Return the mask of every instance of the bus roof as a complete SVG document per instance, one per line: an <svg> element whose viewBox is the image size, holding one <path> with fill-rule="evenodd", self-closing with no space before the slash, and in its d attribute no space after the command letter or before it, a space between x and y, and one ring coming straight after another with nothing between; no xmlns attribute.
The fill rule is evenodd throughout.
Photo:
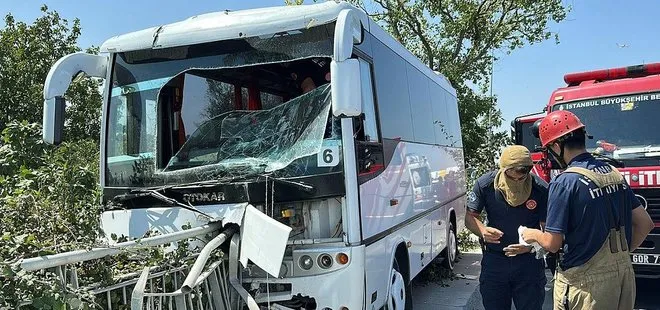
<svg viewBox="0 0 660 310"><path fill-rule="evenodd" d="M652 76L612 80L600 82L590 81L583 82L577 86L571 86L560 88L554 91L548 102L548 111L553 105L578 100L584 100L596 98L632 94L660 91L660 75L650 75Z"/></svg>
<svg viewBox="0 0 660 310"><path fill-rule="evenodd" d="M365 12L346 2L327 1L316 4L293 6L282 6L235 11L226 11L210 13L194 16L182 21L150 28L113 37L104 42L101 46L101 52L120 52L181 46L239 38L258 36L271 34L325 24L336 20L340 12L345 9L357 10L364 22L368 19Z"/></svg>
<svg viewBox="0 0 660 310"><path fill-rule="evenodd" d="M104 42L101 46L100 51L112 53L151 49L160 49L233 39L267 35L325 24L335 21L341 11L347 9L354 10L362 21L363 27L396 53L407 60L418 69L439 84L454 97L458 94L445 75L431 69L417 57L392 37L380 25L368 18L367 13L345 1L328 1L307 5L281 6L235 11L226 11L210 13L195 16L178 22L150 28L113 37Z"/></svg>

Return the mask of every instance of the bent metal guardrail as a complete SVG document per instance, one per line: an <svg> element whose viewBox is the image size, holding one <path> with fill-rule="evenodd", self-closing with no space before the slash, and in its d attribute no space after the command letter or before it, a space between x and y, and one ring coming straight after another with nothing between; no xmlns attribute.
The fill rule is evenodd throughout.
<svg viewBox="0 0 660 310"><path fill-rule="evenodd" d="M125 309L130 305L131 310L146 309L174 309L178 310L209 309L225 310L240 307L242 302L237 296L243 297L250 309L258 309L254 299L241 287L237 277L238 266L224 258L210 263L204 272L204 267L213 251L231 238L230 256L238 256L238 239L237 228L230 227L222 231L222 223L216 222L182 231L142 239L138 241L127 241L105 248L96 248L89 250L81 250L58 254L27 259L20 262L20 267L27 271L54 270L63 286L78 289L79 278L74 264L116 255L130 249L157 246L206 235L215 232L221 232L203 247L202 251L192 257L196 259L193 265L167 269L167 266L145 266L141 273L135 272L118 277L119 283L104 287L98 284L84 287L97 297L97 304L104 309ZM29 305L30 301L26 301L21 306ZM234 287L235 291L230 290L230 285Z"/></svg>

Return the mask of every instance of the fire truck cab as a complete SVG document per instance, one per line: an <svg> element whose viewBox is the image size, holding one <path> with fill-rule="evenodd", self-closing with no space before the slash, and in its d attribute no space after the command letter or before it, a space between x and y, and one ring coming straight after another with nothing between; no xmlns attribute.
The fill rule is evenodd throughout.
<svg viewBox="0 0 660 310"><path fill-rule="evenodd" d="M544 180L549 181L549 176L543 167L544 159L543 153L540 152L541 142L540 144L540 139L533 134L532 127L536 121L543 119L545 112L540 112L516 117L511 123L511 137L515 144L522 145L528 148L531 153L531 155L534 165L532 172L539 176Z"/></svg>
<svg viewBox="0 0 660 310"><path fill-rule="evenodd" d="M586 126L588 133L592 138L587 140L587 150L599 158L611 164L620 170L655 223L655 228L637 250L630 255L638 277L660 278L660 124L657 120L660 115L660 63L649 64L566 74L563 78L567 85L553 91L543 113L518 117L512 121L512 137L515 143L527 146L533 154L535 165L534 173L549 181L562 171L536 147L539 143L532 130L533 124L541 119L544 114L557 110L569 110L578 116Z"/></svg>

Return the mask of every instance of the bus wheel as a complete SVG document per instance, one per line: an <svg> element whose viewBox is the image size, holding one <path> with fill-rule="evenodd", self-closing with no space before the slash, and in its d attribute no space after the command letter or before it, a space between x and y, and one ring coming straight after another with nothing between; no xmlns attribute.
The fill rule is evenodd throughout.
<svg viewBox="0 0 660 310"><path fill-rule="evenodd" d="M454 225L450 221L450 225L448 235L447 246L444 252L443 266L449 270L453 270L458 254L458 242L456 233Z"/></svg>
<svg viewBox="0 0 660 310"><path fill-rule="evenodd" d="M411 309L412 300L408 300L412 297L411 296L410 292L407 292L407 288L406 281L404 277L400 272L400 268L397 260L395 257L393 264L390 274L389 281L389 289L386 310L396 310Z"/></svg>

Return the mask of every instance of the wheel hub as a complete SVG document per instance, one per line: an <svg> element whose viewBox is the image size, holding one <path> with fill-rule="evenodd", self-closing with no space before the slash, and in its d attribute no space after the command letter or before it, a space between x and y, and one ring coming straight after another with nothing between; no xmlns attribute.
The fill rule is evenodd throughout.
<svg viewBox="0 0 660 310"><path fill-rule="evenodd" d="M390 286L388 302L388 309L395 310L404 309L405 305L405 295L406 297L405 288L405 283L402 275L396 269L392 269L390 280Z"/></svg>
<svg viewBox="0 0 660 310"><path fill-rule="evenodd" d="M449 250L448 256L452 263L456 258L456 248L457 246L455 234L452 229L452 231L450 231Z"/></svg>

